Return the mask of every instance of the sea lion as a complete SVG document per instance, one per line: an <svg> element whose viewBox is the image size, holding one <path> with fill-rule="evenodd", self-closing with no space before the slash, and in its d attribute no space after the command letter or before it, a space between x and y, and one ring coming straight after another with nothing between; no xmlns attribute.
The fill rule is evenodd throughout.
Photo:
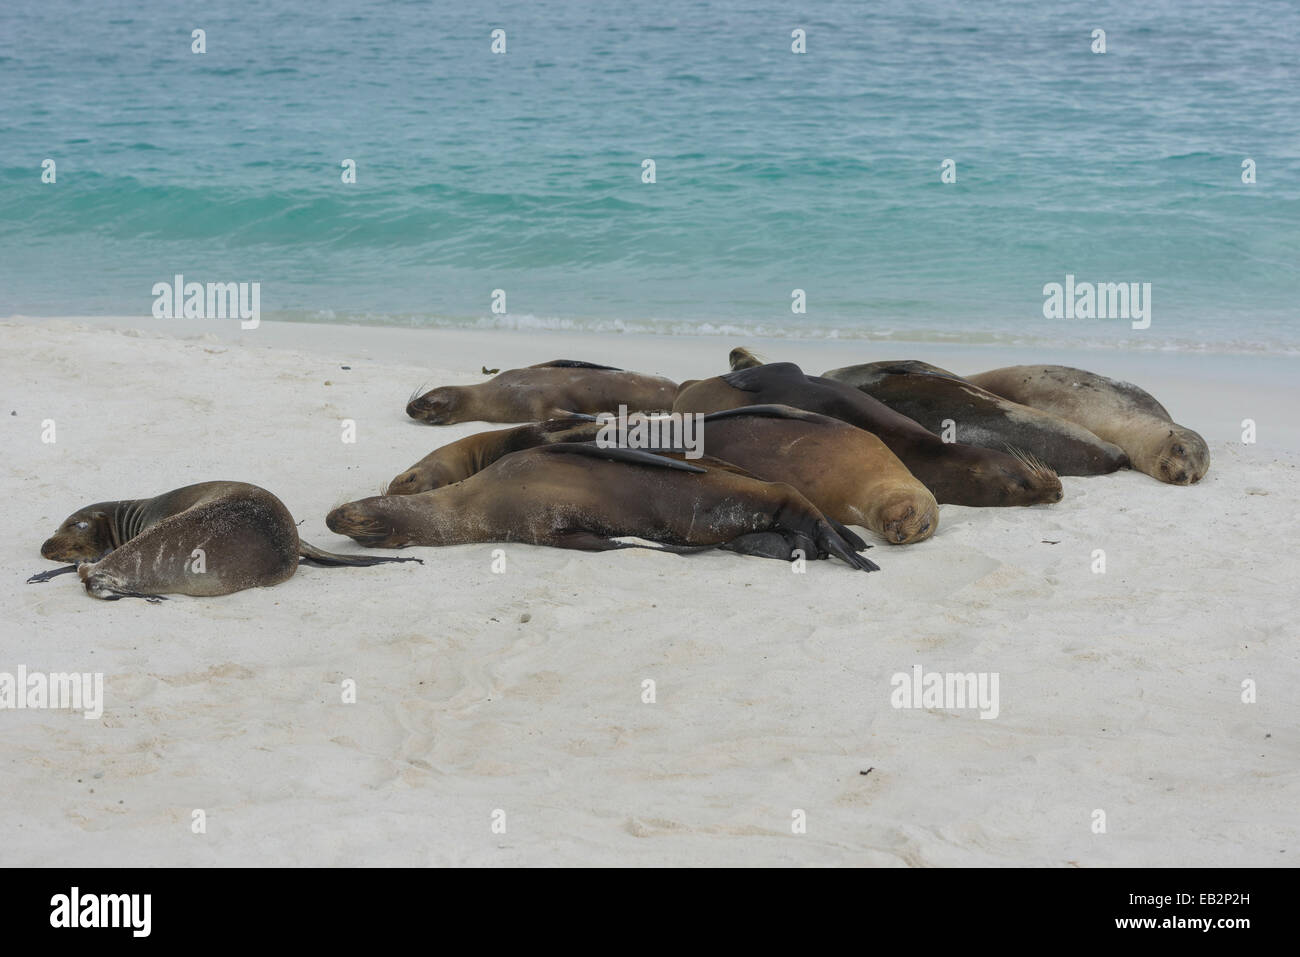
<svg viewBox="0 0 1300 957"><path fill-rule="evenodd" d="M1052 365L1023 365L996 369L969 377L969 381L997 395L1060 416L1083 427L1124 450L1135 468L1169 484L1186 485L1197 483L1207 473L1211 459L1207 443L1197 432L1176 424L1162 405L1151 395L1135 385L1071 367Z"/></svg>
<svg viewBox="0 0 1300 957"><path fill-rule="evenodd" d="M761 480L792 485L826 515L842 523L867 527L893 544L914 543L930 537L938 526L938 508L934 497L875 435L834 418L785 406L754 406L705 415L701 434L709 457L732 463ZM589 417L573 417L472 435L437 449L390 482L385 494L415 494L468 478L510 452L546 444L595 441L605 426Z"/></svg>
<svg viewBox="0 0 1300 957"><path fill-rule="evenodd" d="M824 373L822 377L849 384L915 421L931 432L943 434L946 420L951 420L955 437L965 444L1005 451L1015 449L1043 462L1059 475L1093 475L1109 473L1128 466L1129 458L1120 447L1101 439L1088 430L1057 415L1007 400L940 368L915 360L878 362L835 369Z"/></svg>
<svg viewBox="0 0 1300 957"><path fill-rule="evenodd" d="M807 376L793 363L770 363L709 379L683 383L673 407L673 412L713 412L750 405L782 404L832 416L875 434L932 493L939 503L979 506L1030 505L1060 501L1063 493L1059 478L1049 468L997 451L956 443L946 443L914 421L848 385L828 379Z"/></svg>
<svg viewBox="0 0 1300 957"><path fill-rule="evenodd" d="M857 570L872 571L879 567L856 553L866 543L815 508L805 497L788 485L764 482L731 465L705 457L689 462L680 456L576 443L561 443L513 452L461 482L417 494L373 497L341 506L328 513L327 527L367 546L441 545L514 541L586 550L638 547L615 539L630 535L675 548L721 547L746 554L790 560L796 550L810 558L836 556Z"/></svg>
<svg viewBox="0 0 1300 957"><path fill-rule="evenodd" d="M470 435L438 448L390 481L385 488L384 494L412 494L437 488L468 478L510 452L561 441L587 441L594 438L599 428L591 415L566 417Z"/></svg>
<svg viewBox="0 0 1300 957"><path fill-rule="evenodd" d="M912 544L930 538L938 527L938 505L934 496L877 436L836 418L781 405L757 405L722 411L704 416L703 445L709 456L728 461L767 481L784 482L802 492L820 511L840 522L868 528L892 544Z"/></svg>
<svg viewBox="0 0 1300 957"><path fill-rule="evenodd" d="M364 566L417 559L393 557L347 556L324 551L300 540L291 514L275 495L257 486L239 482L215 481L186 486L149 499L100 502L75 511L41 547L42 558L77 564L31 577L30 581L43 581L75 568L89 595L109 600L132 596L159 602L166 593L199 596L223 595L251 587L275 585L293 576L299 562L328 566Z"/></svg>
<svg viewBox="0 0 1300 957"><path fill-rule="evenodd" d="M409 401L405 410L409 416L424 423L441 425L472 421L505 422L528 422L564 416L571 413L592 413L615 410L623 404L631 411L666 410L671 404L678 386L672 380L574 360L554 360L525 368L506 370L487 382L468 386L445 386L433 389Z"/></svg>

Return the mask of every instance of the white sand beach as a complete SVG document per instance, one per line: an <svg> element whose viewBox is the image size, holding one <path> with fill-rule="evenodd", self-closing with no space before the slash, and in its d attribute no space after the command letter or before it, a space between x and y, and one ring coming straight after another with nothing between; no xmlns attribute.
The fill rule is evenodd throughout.
<svg viewBox="0 0 1300 957"><path fill-rule="evenodd" d="M1300 852L1300 740L1297 736L1300 394L1294 359L1116 351L1029 353L1012 349L840 341L780 341L273 324L243 333L234 322L14 318L0 321L5 505L0 524L0 671L103 672L106 705L99 721L64 710L0 710L0 865L1043 865L1296 865ZM359 550L324 527L331 506L368 495L435 447L491 425L425 426L407 419L402 406L416 386L483 382L481 371L573 357L686 380L725 372L727 351L738 343L815 372L855 362L916 357L965 374L1019 362L1061 362L1139 383L1211 443L1214 463L1200 485L1172 488L1138 472L1065 479L1062 503L1000 510L943 506L938 534L920 545L871 549L882 571L865 575L829 560L806 569L726 553L580 552L519 545L410 549L426 563L300 571L286 584L212 599L95 601L71 575L29 586L27 576L51 567L38 548L69 513L93 501L150 496L201 480L238 479L268 487L291 509L307 542L336 551ZM999 715L986 721L973 710L892 708L891 677L912 669L999 674ZM1259 441L1243 445L1241 421L1254 419ZM342 419L356 421L356 444L341 442ZM341 702L343 680L356 681L357 703ZM493 549L506 550L506 572L491 572ZM1245 680L1257 683L1257 702L1242 702ZM57 441L42 443L43 422L54 420ZM206 833L192 833L194 810L206 814ZM1094 550L1105 550L1106 573L1094 573ZM655 682L655 703L642 702L644 680Z"/></svg>

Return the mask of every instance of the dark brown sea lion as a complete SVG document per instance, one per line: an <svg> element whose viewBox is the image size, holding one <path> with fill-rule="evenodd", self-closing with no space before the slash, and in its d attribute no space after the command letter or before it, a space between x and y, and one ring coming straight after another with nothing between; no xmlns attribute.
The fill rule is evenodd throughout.
<svg viewBox="0 0 1300 957"><path fill-rule="evenodd" d="M747 554L790 560L797 549L809 558L835 556L857 569L871 571L879 567L855 552L866 545L850 531L824 515L788 484L762 482L732 465L705 457L688 463L680 456L567 442L510 453L464 481L419 494L379 496L343 505L328 513L328 528L368 546L441 545L512 541L588 550L630 547L618 537L631 536L675 547L721 547Z"/></svg>
<svg viewBox="0 0 1300 957"><path fill-rule="evenodd" d="M1135 385L1071 367L1051 365L1026 365L1001 368L968 377L971 382L1000 396L1060 416L1083 427L1124 450L1135 468L1169 484L1188 485L1199 481L1209 469L1210 455L1206 442L1197 432L1176 424L1163 406L1151 395Z"/></svg>
<svg viewBox="0 0 1300 957"><path fill-rule="evenodd" d="M709 379L683 383L673 407L674 412L712 412L749 405L772 404L788 405L837 418L877 435L941 503L977 506L1030 505L1060 501L1063 493L1059 478L1051 470L998 451L956 443L946 443L913 420L848 385L824 378L807 376L793 363L770 363Z"/></svg>
<svg viewBox="0 0 1300 957"><path fill-rule="evenodd" d="M43 581L74 568L91 596L111 600L130 596L160 601L163 594L218 596L257 586L275 585L292 577L300 561L325 566L364 566L417 559L390 557L348 556L325 552L299 539L293 517L277 497L256 485L216 480L185 487L148 499L101 502L75 511L41 547L43 558L79 564L34 576L28 581Z"/></svg>
<svg viewBox="0 0 1300 957"><path fill-rule="evenodd" d="M410 417L429 424L451 424L469 421L508 422L528 422L564 416L571 413L594 413L617 410L623 404L631 411L667 410L671 405L678 386L670 380L575 360L554 360L525 368L506 370L487 382L468 386L446 386L433 389L409 401L406 411Z"/></svg>
<svg viewBox="0 0 1300 957"><path fill-rule="evenodd" d="M867 527L895 545L917 542L932 536L938 524L938 505L931 494L876 436L834 418L784 406L756 406L705 415L701 435L709 456L730 462L764 481L787 483L805 495L823 513L839 522ZM415 494L468 478L508 453L545 444L594 441L605 427L589 417L573 417L468 436L436 450L389 483L386 494Z"/></svg>
<svg viewBox="0 0 1300 957"><path fill-rule="evenodd" d="M1005 399L938 367L914 360L877 362L835 369L824 373L824 377L853 386L945 438L946 422L951 423L952 437L965 444L1000 450L1024 452L1047 465L1059 475L1093 475L1109 473L1129 465L1128 457L1120 447L1101 439L1083 427L1062 417Z"/></svg>

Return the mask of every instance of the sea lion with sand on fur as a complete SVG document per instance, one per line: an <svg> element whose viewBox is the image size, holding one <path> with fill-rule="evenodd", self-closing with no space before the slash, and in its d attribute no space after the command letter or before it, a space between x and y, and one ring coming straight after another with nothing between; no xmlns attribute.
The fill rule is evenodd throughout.
<svg viewBox="0 0 1300 957"><path fill-rule="evenodd" d="M783 482L796 488L826 515L842 523L865 526L892 544L916 543L932 536L938 525L938 507L934 497L877 437L838 419L785 406L754 406L705 415L700 434L704 450L713 458L732 463L764 481ZM559 442L586 442L595 440L606 427L588 417L573 417L469 436L434 451L388 483L387 494L414 494L465 479L503 456L523 448Z"/></svg>
<svg viewBox="0 0 1300 957"><path fill-rule="evenodd" d="M188 486L147 499L100 502L75 511L41 547L42 558L77 564L32 576L28 582L44 581L75 569L89 595L109 601L131 596L159 602L164 594L219 596L248 588L274 585L291 578L300 562L325 566L369 566L390 562L421 561L402 557L345 556L320 550L300 539L292 515L277 497L258 486L232 481L213 481Z"/></svg>
<svg viewBox="0 0 1300 957"><path fill-rule="evenodd" d="M1168 412L1154 397L1135 385L1071 367L1052 365L1023 365L997 369L968 377L969 381L997 395L1054 414L1075 423L1123 449L1135 468L1171 485L1191 485L1201 480L1210 468L1210 454L1206 442L1198 433L1174 422Z"/></svg>
<svg viewBox="0 0 1300 957"><path fill-rule="evenodd" d="M1129 458L1119 446L1104 441L1085 428L1062 417L1003 398L938 367L920 361L910 360L877 362L835 369L824 373L823 377L853 386L936 433L943 434L946 421L950 419L956 440L965 444L1000 450L1016 449L1040 460L1059 475L1100 475L1129 466Z"/></svg>
<svg viewBox="0 0 1300 957"><path fill-rule="evenodd" d="M594 413L615 410L624 405L631 411L667 410L671 405L678 386L668 379L575 360L554 360L525 368L503 371L487 382L466 386L445 386L433 389L409 401L405 410L410 417L428 424L444 425L470 421L505 422L530 422L559 417L572 413Z"/></svg>
<svg viewBox="0 0 1300 957"><path fill-rule="evenodd" d="M834 417L876 435L932 493L938 502L972 506L1014 506L1059 502L1063 494L1059 477L1045 466L1003 452L957 443L947 443L911 419L846 384L819 377L806 376L794 363L771 363L748 368L719 377L682 383L673 407L674 412L714 412L751 405L787 405Z"/></svg>
<svg viewBox="0 0 1300 957"><path fill-rule="evenodd" d="M790 560L797 551L810 558L837 557L857 570L872 571L879 567L856 553L867 546L856 535L816 509L804 496L788 485L761 481L730 464L707 457L688 461L679 453L658 453L574 443L558 443L510 453L465 480L419 494L378 496L346 504L328 513L327 527L370 547L433 546L488 542L517 542L586 550L644 547L616 539L629 536L656 542L669 551L719 547L749 555Z"/></svg>

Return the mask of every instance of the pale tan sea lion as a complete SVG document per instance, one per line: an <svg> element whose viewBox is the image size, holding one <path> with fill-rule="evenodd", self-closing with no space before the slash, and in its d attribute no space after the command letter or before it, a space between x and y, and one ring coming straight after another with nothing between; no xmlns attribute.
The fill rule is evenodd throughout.
<svg viewBox="0 0 1300 957"><path fill-rule="evenodd" d="M1128 466L1129 458L1119 446L1106 442L1082 426L1050 412L1036 409L997 395L954 374L924 362L911 360L877 362L835 369L824 373L824 377L851 385L941 436L949 422L957 441L969 445L1028 454L1060 475L1103 475Z"/></svg>
<svg viewBox="0 0 1300 957"><path fill-rule="evenodd" d="M1135 468L1169 484L1188 485L1201 480L1210 467L1210 454L1206 442L1197 432L1177 424L1157 400L1139 387L1079 369L1053 365L1023 365L996 369L969 377L969 381L997 395L1054 414L1075 423L1124 450Z"/></svg>

